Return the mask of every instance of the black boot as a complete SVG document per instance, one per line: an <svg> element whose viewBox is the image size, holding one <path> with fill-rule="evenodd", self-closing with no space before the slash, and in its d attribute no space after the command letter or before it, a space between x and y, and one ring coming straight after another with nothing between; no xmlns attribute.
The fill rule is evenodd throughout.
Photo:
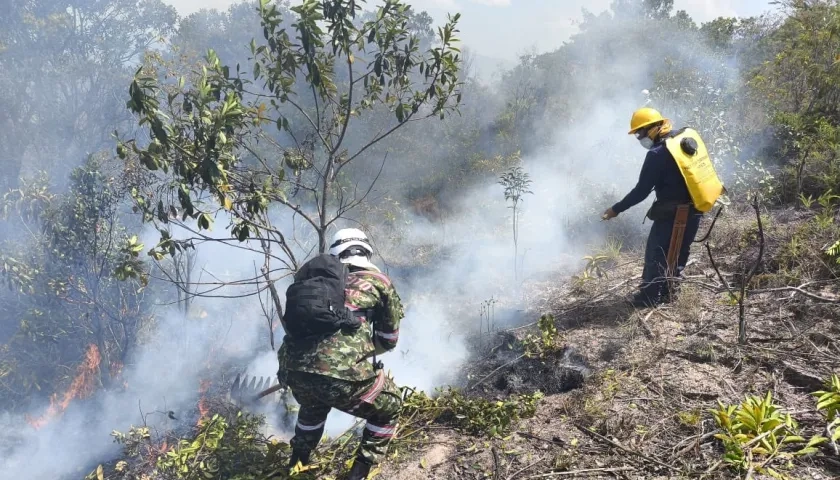
<svg viewBox="0 0 840 480"><path fill-rule="evenodd" d="M371 465L366 463L362 461L357 458L354 462L353 466L346 480L365 480L367 477L371 469Z"/></svg>
<svg viewBox="0 0 840 480"><path fill-rule="evenodd" d="M659 296L653 298L644 292L640 292L634 295L630 301L631 305L636 308L648 308L656 306L662 302Z"/></svg>
<svg viewBox="0 0 840 480"><path fill-rule="evenodd" d="M290 471L296 466L299 461L303 466L307 466L310 462L311 452L297 452L293 451L290 460L288 467Z"/></svg>

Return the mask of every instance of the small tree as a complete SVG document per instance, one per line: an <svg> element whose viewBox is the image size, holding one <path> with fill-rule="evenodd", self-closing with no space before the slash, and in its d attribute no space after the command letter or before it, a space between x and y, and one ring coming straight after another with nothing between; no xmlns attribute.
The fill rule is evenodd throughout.
<svg viewBox="0 0 840 480"><path fill-rule="evenodd" d="M193 240L206 241L204 233L219 213L227 213L232 242L256 239L255 249L282 263L281 270L295 270L298 264L294 252L302 246L292 232L273 227L268 212L271 204L283 205L315 232L319 252L327 251L328 228L367 198L378 175L359 188L347 174L347 167L375 151L373 147L409 123L432 117L442 118L460 103L459 52L454 45L458 14L438 30L437 42L423 52L411 22L414 17L408 5L399 0L385 0L375 13L361 13L361 0L307 0L292 8L260 0L259 7L264 43L251 42L253 82L237 68L223 66L213 50L208 53L206 65L187 79L180 77L177 83L161 83L154 68L141 68L131 86L128 107L139 116L139 124L149 126L149 143L131 140L120 143L117 152L131 164L140 164L149 171L163 170L149 189L135 191L135 199L146 220L161 225L162 238L150 254L159 260L188 246ZM193 230L194 239L173 240L166 231L169 222ZM196 220L197 230L183 224L188 219ZM269 267L253 280L268 279Z"/></svg>
<svg viewBox="0 0 840 480"><path fill-rule="evenodd" d="M524 194L534 194L529 189L531 182L528 174L518 164L509 168L509 170L501 175L499 183L504 187L504 194L505 200L509 202L513 213L512 221L514 248L514 276L518 281L518 241L519 219L519 205Z"/></svg>
<svg viewBox="0 0 840 480"><path fill-rule="evenodd" d="M0 400L11 409L22 406L25 399L40 392L48 393L69 382L73 364L93 349L101 362L96 372L96 382L106 388L120 386L115 381L126 362L148 317L146 290L140 283L121 281L136 275L116 269L130 265L124 257L136 247L136 238L130 238L119 218L120 200L126 193L120 179L109 174L112 167L104 158L93 156L72 172L68 191L60 195L53 194L45 173L32 181L24 179L20 188L6 192L0 200L3 215L2 224L12 235L4 244L0 257L0 281L18 293L0 298L0 308L14 333L0 351ZM140 266L133 266L131 272L139 272Z"/></svg>

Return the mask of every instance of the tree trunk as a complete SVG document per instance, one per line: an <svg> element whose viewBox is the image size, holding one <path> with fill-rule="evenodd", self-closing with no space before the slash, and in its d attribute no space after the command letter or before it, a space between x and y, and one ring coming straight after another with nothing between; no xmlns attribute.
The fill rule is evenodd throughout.
<svg viewBox="0 0 840 480"><path fill-rule="evenodd" d="M99 351L100 359L98 374L101 386L107 390L110 388L111 384L110 370L111 364L107 343L105 339L104 324L105 323L100 313L95 311L93 314L95 317L95 329L96 345Z"/></svg>
<svg viewBox="0 0 840 480"><path fill-rule="evenodd" d="M319 245L319 253L327 253L326 227L318 227Z"/></svg>

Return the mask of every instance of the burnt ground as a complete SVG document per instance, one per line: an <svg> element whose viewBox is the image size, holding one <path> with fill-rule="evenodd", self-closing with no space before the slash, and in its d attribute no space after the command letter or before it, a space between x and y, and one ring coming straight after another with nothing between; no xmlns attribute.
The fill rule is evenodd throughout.
<svg viewBox="0 0 840 480"><path fill-rule="evenodd" d="M840 304L803 296L791 290L776 290L750 296L747 301L748 343L738 345L738 307L728 300L702 248L695 246L678 301L652 309L633 310L626 302L641 273L640 253L629 252L606 277L575 286L564 275L530 283L527 288L525 319L535 323L540 314L553 313L564 347L559 353L543 359L523 357L514 345L528 333L538 333L533 325L485 335L475 362L465 372L468 394L503 398L512 393L546 392L534 418L522 420L510 437L489 439L467 436L446 428L436 429L418 451L393 457L377 478L393 479L660 478L742 478L721 463L723 448L713 436L717 428L709 412L720 403L736 405L747 395L761 395L772 390L777 403L793 414L805 437L824 432L825 423L809 393L821 388L824 380L840 370ZM713 233L715 259L722 271L735 270L745 257L736 239L753 224L748 216L729 215ZM777 463L786 477L816 479L840 478L840 460L826 447L820 453L796 459L789 468ZM837 280L826 279L807 291L831 300L840 298Z"/></svg>

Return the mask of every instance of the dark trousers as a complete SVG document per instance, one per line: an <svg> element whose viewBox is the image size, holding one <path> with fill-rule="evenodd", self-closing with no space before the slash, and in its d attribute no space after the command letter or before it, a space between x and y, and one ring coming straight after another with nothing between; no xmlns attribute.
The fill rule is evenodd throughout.
<svg viewBox="0 0 840 480"><path fill-rule="evenodd" d="M641 292L651 299L656 300L666 298L668 291L668 285L666 276L667 266L667 256L674 225L674 219L668 220L657 220L653 222L646 245L644 266ZM673 275L680 276L688 260L691 245L695 238L702 218L702 214L693 214L688 216L687 222L676 270Z"/></svg>
<svg viewBox="0 0 840 480"><path fill-rule="evenodd" d="M290 442L294 453L300 456L306 456L316 448L321 439L329 412L333 408L367 420L356 456L357 460L370 464L380 463L385 454L388 446L395 433L402 404L399 390L391 378L383 376L379 381L376 377L365 381L353 382L315 374L292 371L287 374L287 381L296 400L300 405L294 436Z"/></svg>

